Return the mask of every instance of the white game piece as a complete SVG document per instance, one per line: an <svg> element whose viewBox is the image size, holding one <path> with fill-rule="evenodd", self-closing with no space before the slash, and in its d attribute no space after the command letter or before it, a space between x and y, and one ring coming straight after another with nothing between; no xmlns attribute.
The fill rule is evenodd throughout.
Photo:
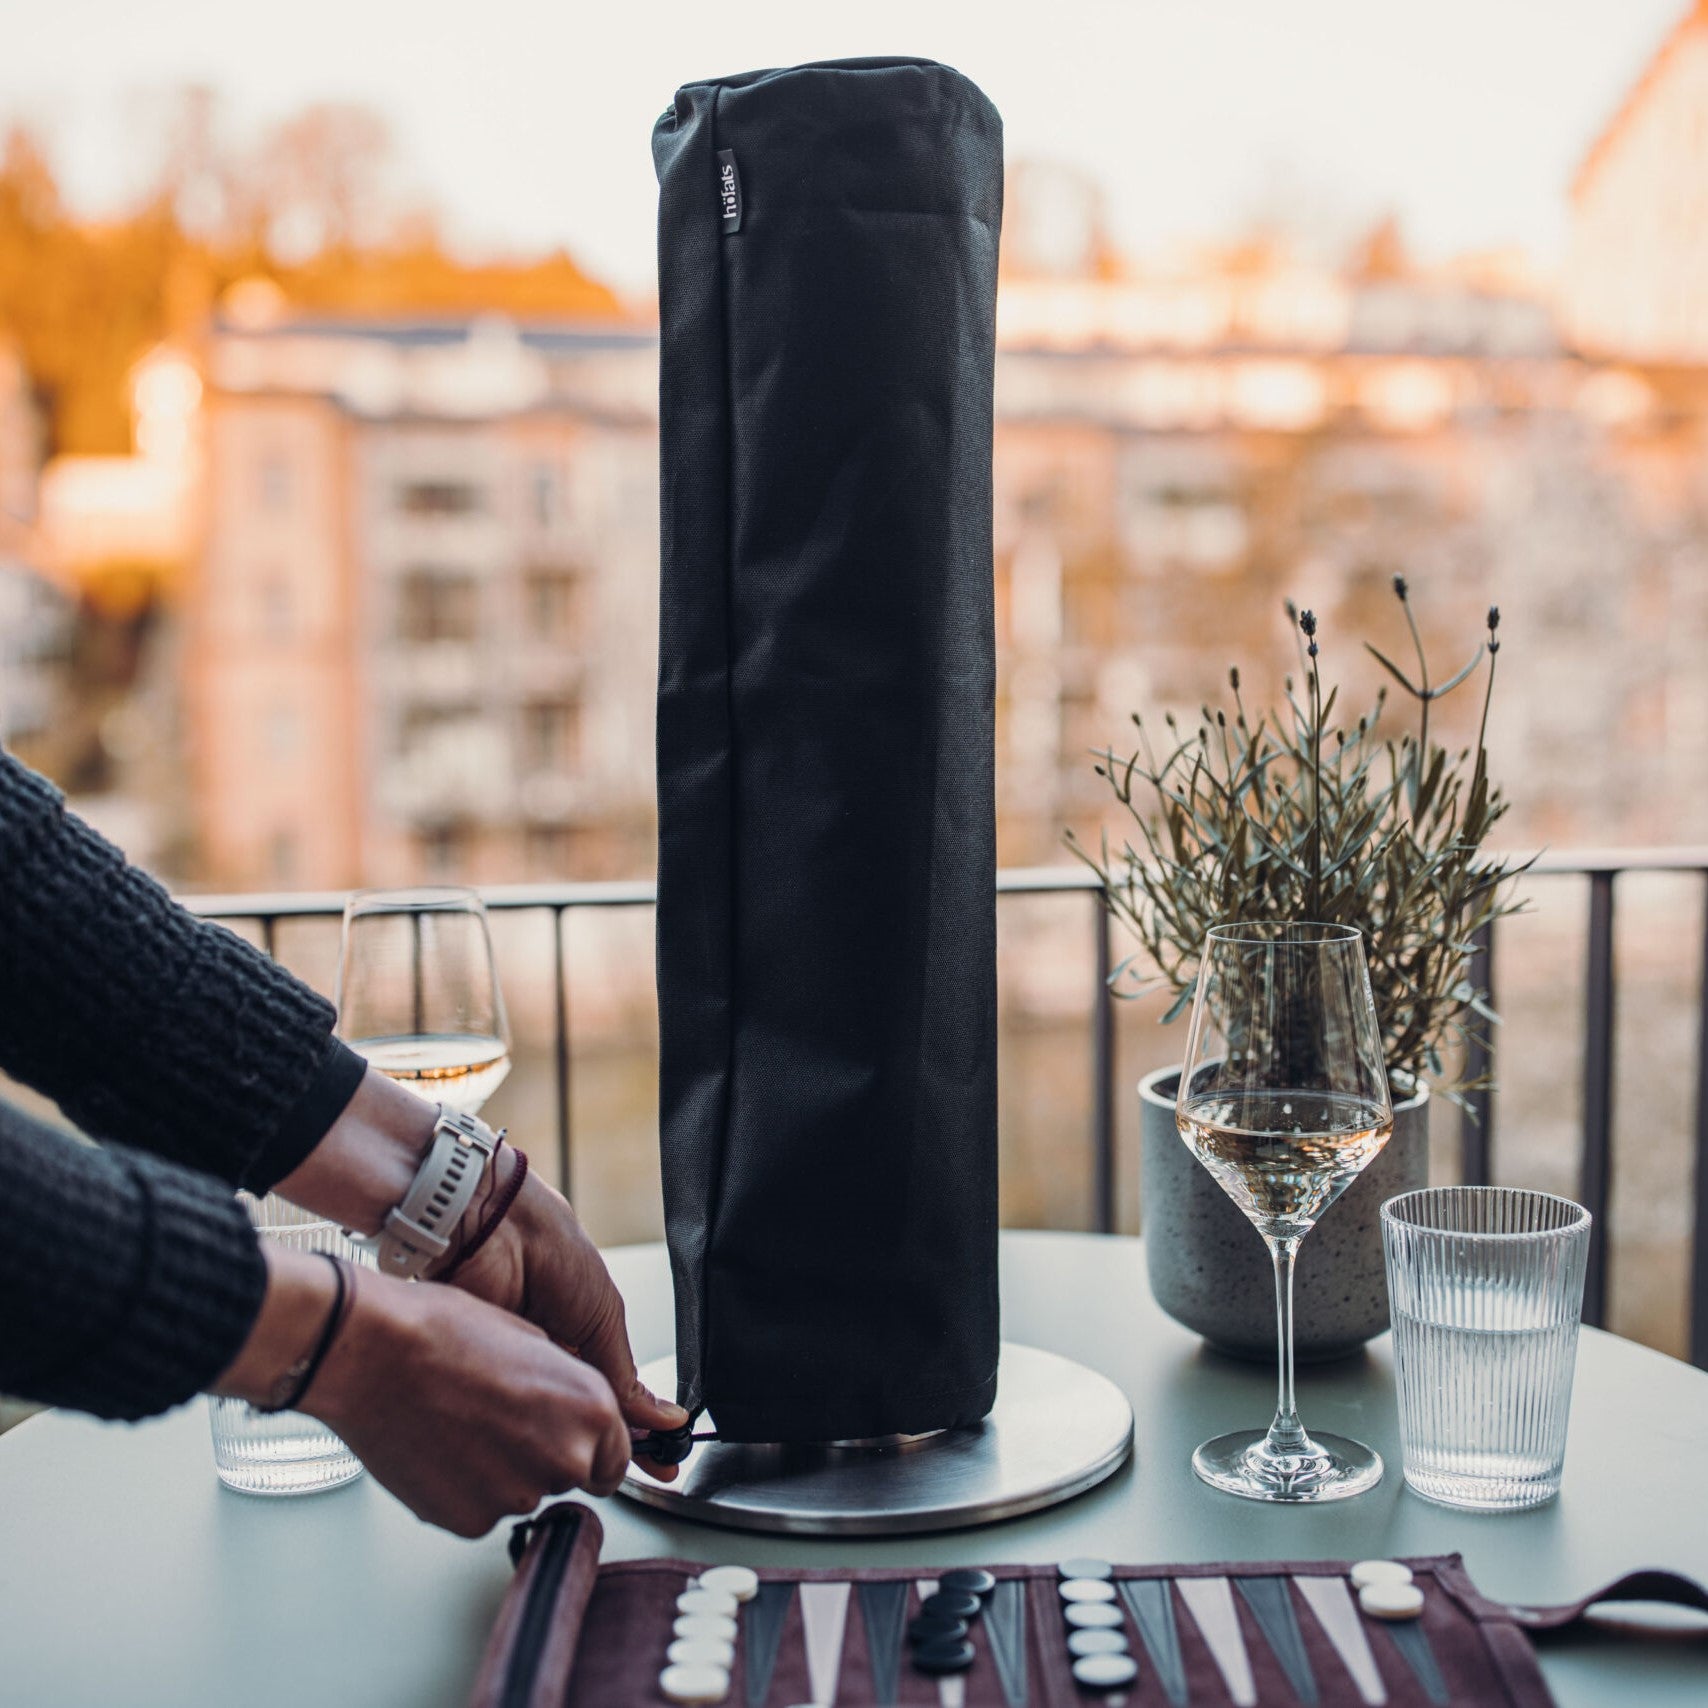
<svg viewBox="0 0 1708 1708"><path fill-rule="evenodd" d="M696 1587L679 1594L676 1605L680 1614L702 1614L733 1618L737 1615L738 1603L733 1596L717 1590Z"/></svg>
<svg viewBox="0 0 1708 1708"><path fill-rule="evenodd" d="M1069 1632L1067 1642L1069 1653L1076 1658L1098 1654L1127 1653L1128 1643L1124 1632L1111 1629L1074 1629Z"/></svg>
<svg viewBox="0 0 1708 1708"><path fill-rule="evenodd" d="M696 1581L698 1587L727 1594L739 1602L751 1600L757 1593L759 1585L758 1574L746 1566L727 1564L712 1567L699 1574Z"/></svg>
<svg viewBox="0 0 1708 1708"><path fill-rule="evenodd" d="M678 1638L718 1640L733 1643L737 1635L737 1624L734 1618L711 1615L681 1615L674 1620L673 1635Z"/></svg>
<svg viewBox="0 0 1708 1708"><path fill-rule="evenodd" d="M697 1666L714 1666L728 1670L733 1667L735 1652L734 1645L723 1640L679 1638L671 1643L667 1651L667 1660L673 1664Z"/></svg>
<svg viewBox="0 0 1708 1708"><path fill-rule="evenodd" d="M1378 1584L1410 1584L1414 1578L1410 1568L1398 1561L1374 1559L1356 1562L1351 1568L1349 1575L1354 1586L1359 1589Z"/></svg>
<svg viewBox="0 0 1708 1708"><path fill-rule="evenodd" d="M1424 1605L1424 1595L1414 1584L1378 1583L1362 1587L1359 1592L1359 1603L1364 1612L1380 1619L1394 1621L1415 1619L1421 1615Z"/></svg>
<svg viewBox="0 0 1708 1708"><path fill-rule="evenodd" d="M1127 1654L1102 1654L1082 1657L1074 1661L1071 1671L1076 1682L1088 1688L1114 1688L1131 1682L1138 1675L1138 1664Z"/></svg>
<svg viewBox="0 0 1708 1708"><path fill-rule="evenodd" d="M706 1705L721 1702L729 1694L730 1672L718 1667L674 1664L664 1668L659 1677L659 1689L670 1702L685 1705Z"/></svg>
<svg viewBox="0 0 1708 1708"><path fill-rule="evenodd" d="M1064 1608L1064 1616L1069 1626L1078 1629L1115 1629L1124 1626L1124 1619L1118 1608L1107 1603L1069 1603Z"/></svg>
<svg viewBox="0 0 1708 1708"><path fill-rule="evenodd" d="M1059 1584L1059 1593L1064 1602L1081 1604L1114 1602L1117 1593L1109 1581L1096 1579L1070 1579Z"/></svg>

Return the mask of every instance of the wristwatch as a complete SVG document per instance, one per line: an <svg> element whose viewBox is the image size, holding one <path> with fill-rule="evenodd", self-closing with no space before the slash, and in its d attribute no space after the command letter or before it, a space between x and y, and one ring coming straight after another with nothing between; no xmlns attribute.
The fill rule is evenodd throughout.
<svg viewBox="0 0 1708 1708"><path fill-rule="evenodd" d="M414 1279L448 1251L454 1230L472 1200L502 1138L475 1115L447 1112L441 1105L428 1152L402 1202L388 1212L377 1241L376 1262L379 1272L403 1279Z"/></svg>

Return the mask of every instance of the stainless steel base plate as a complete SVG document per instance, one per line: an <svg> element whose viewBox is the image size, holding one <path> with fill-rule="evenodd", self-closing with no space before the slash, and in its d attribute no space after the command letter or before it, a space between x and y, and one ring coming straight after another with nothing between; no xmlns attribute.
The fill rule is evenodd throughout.
<svg viewBox="0 0 1708 1708"><path fill-rule="evenodd" d="M620 1492L674 1516L743 1530L818 1535L889 1535L955 1529L989 1523L1059 1504L1102 1481L1125 1461L1132 1448L1133 1418L1127 1398L1110 1380L1066 1358L1028 1346L1003 1343L996 1404L982 1425L916 1437L896 1445L731 1445L709 1442L695 1447L673 1483L663 1483L632 1466ZM640 1373L653 1392L675 1392L674 1358L650 1362Z"/></svg>

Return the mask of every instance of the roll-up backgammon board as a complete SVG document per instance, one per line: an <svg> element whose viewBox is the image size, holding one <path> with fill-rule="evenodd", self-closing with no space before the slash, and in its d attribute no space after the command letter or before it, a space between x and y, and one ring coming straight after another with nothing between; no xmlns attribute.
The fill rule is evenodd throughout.
<svg viewBox="0 0 1708 1708"><path fill-rule="evenodd" d="M1526 1632L1564 1626L1600 1600L1669 1601L1708 1612L1708 1590L1667 1572L1638 1573L1568 1608L1513 1607L1480 1594L1456 1555L1395 1561L1120 1566L1090 1557L1040 1565L940 1568L752 1569L656 1558L599 1564L600 1524L589 1508L565 1502L518 1530L513 1547L520 1566L489 1643L472 1708L631 1708L723 1703L739 1708L1275 1708L1405 1708L1476 1704L1489 1708L1542 1708L1551 1701Z"/></svg>

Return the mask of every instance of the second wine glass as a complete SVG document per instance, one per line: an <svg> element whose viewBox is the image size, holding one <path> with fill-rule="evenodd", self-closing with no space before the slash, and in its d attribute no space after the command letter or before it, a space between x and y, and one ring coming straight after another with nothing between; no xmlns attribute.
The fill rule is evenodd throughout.
<svg viewBox="0 0 1708 1708"><path fill-rule="evenodd" d="M1193 1456L1194 1470L1206 1483L1245 1498L1285 1502L1319 1502L1354 1495L1380 1482L1383 1462L1371 1448L1341 1436L1305 1432L1294 1399L1292 1282L1297 1251L1308 1231L1388 1141L1393 1119L1381 1039L1360 933L1349 926L1264 922L1216 926L1207 937L1196 991L1175 1117L1181 1137L1256 1228L1270 1249L1275 1273L1279 1368L1278 1408L1268 1431L1239 1431L1202 1444Z"/></svg>
<svg viewBox="0 0 1708 1708"><path fill-rule="evenodd" d="M476 1114L510 1071L510 1034L484 907L474 890L444 887L356 893L345 908L337 993L339 1035L382 1074L454 1113Z"/></svg>

